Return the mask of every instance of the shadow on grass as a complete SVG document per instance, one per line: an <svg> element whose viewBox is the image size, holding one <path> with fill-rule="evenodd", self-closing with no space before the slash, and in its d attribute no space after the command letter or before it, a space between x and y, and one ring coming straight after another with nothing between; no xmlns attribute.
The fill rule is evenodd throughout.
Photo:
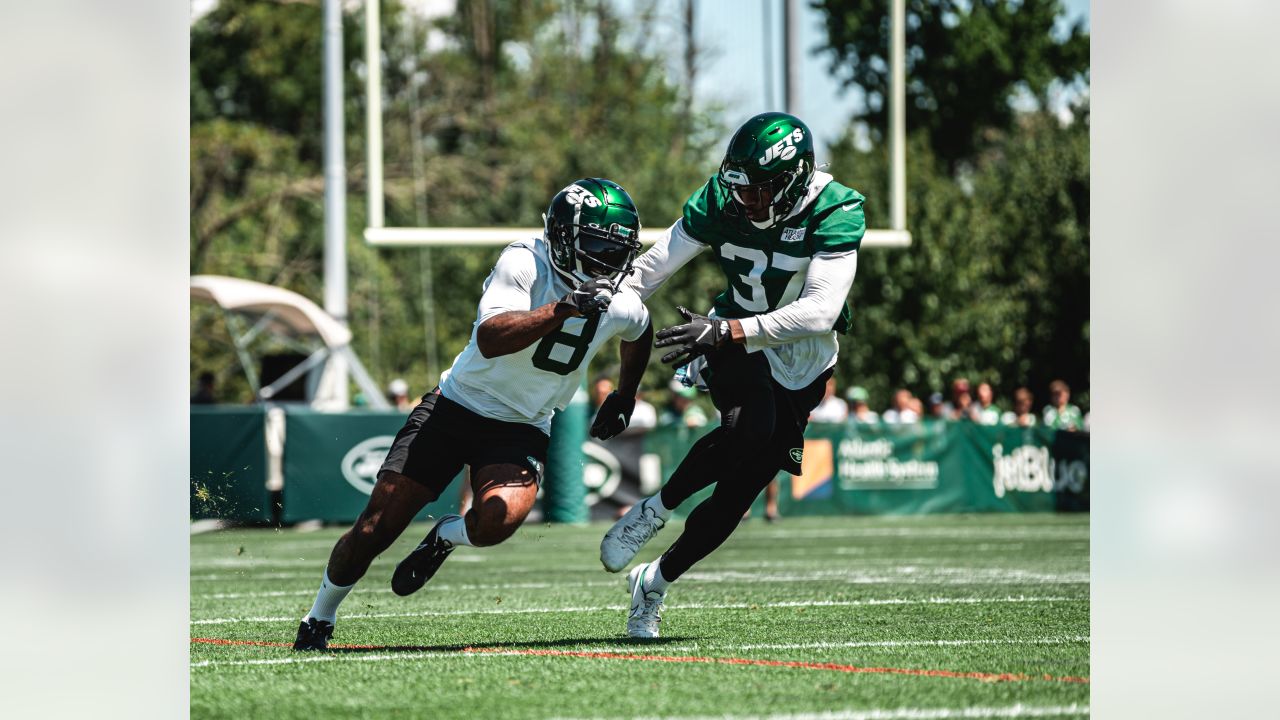
<svg viewBox="0 0 1280 720"><path fill-rule="evenodd" d="M542 641L515 641L478 643L426 645L401 645L342 647L331 647L326 651L334 654L403 652L461 652L466 650L539 649L551 649L564 647L591 646L606 646L619 649L630 649L634 650L699 639L691 636L676 636L650 639L622 638L616 637L570 638Z"/></svg>

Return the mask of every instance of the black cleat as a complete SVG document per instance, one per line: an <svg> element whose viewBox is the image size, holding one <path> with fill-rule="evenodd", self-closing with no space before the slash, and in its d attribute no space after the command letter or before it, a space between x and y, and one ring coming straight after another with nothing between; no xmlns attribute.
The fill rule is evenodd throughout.
<svg viewBox="0 0 1280 720"><path fill-rule="evenodd" d="M460 516L456 515L447 515L442 518L428 534L420 545L398 564L394 572L391 584L394 593L401 596L408 596L420 589L436 572L454 548L453 544L438 538L438 528L444 523Z"/></svg>
<svg viewBox="0 0 1280 720"><path fill-rule="evenodd" d="M326 650L328 642L332 637L334 629L333 623L312 618L308 618L301 622L293 648L295 651Z"/></svg>

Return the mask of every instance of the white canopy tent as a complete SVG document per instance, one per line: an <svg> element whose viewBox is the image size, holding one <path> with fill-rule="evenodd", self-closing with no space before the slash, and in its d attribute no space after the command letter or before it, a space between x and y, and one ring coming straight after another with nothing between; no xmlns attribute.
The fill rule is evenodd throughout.
<svg viewBox="0 0 1280 720"><path fill-rule="evenodd" d="M307 401L315 409L339 411L349 409L348 391L344 385L348 370L373 409L388 409L390 405L378 386L369 375L350 346L352 336L349 329L310 300L295 292L262 283L224 276L199 275L191 277L191 297L212 302L222 309L238 355L258 401L269 401L280 391L304 375ZM306 355L306 359L266 386L261 386L251 347L254 341L265 333L277 339L289 347Z"/></svg>

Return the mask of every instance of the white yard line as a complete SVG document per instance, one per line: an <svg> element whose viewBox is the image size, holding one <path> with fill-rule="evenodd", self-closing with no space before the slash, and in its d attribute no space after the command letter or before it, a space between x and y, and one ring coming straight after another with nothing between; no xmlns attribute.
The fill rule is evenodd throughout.
<svg viewBox="0 0 1280 720"><path fill-rule="evenodd" d="M279 559L243 557L230 557L195 560L191 562L190 569L194 571L202 568L223 569L266 567L304 567L323 568L324 559ZM460 554L451 557L451 562L460 562L473 563L485 562L485 556L478 554Z"/></svg>
<svg viewBox="0 0 1280 720"><path fill-rule="evenodd" d="M571 590L587 587L623 587L622 578L610 581L584 582L543 582L472 584L434 584L430 587L436 591L505 590L516 589L560 589ZM192 599L215 600L315 596L316 589L307 589L280 591L259 591L231 593L206 593L193 595ZM359 593L392 593L391 588L373 587L362 587Z"/></svg>
<svg viewBox="0 0 1280 720"><path fill-rule="evenodd" d="M985 584L1008 583L1089 583L1089 574L1084 572L1054 574L1014 569L990 568L922 568L906 566L898 568L887 568L879 573L866 573L853 570L833 570L792 573L762 573L746 571L692 571L682 577L703 582L741 582L792 583L837 581L852 584Z"/></svg>
<svg viewBox="0 0 1280 720"><path fill-rule="evenodd" d="M724 553L725 559L706 564L706 571L713 572L742 569L755 570L770 568L802 572L807 570L841 572L863 569L914 567L926 569L947 567L941 563L954 563L956 558L909 557L891 558L860 557L856 559L821 557L802 557L780 560L762 560L758 559L736 560L729 559L740 553L732 551ZM222 558L215 561L193 561L189 578L194 581L212 581L225 579L288 578L318 578L324 563L323 557L312 561L294 560L272 561L267 559L239 560L232 558ZM600 567L591 565L556 569L557 576L572 575L600 575L603 571ZM503 570L505 575L548 574L548 569L541 567L517 567ZM1059 559L1071 571L1086 571L1089 563L1077 557L1064 557ZM255 568L277 566L309 566L313 569L305 571L257 572ZM1015 567L992 567L989 571L1024 572L1036 572ZM479 555L455 556L450 559L474 558L463 562L476 562ZM242 569L244 573L230 574L221 571ZM842 571L830 568L847 568Z"/></svg>
<svg viewBox="0 0 1280 720"><path fill-rule="evenodd" d="M966 604L1067 602L1087 602L1089 598L1052 596L1041 597L1011 596L1002 598L897 598L839 601L800 601L751 603L693 604L674 605L669 609L677 611L692 610L745 609L799 607L851 607L893 605L933 605ZM477 615L601 612L623 610L627 606L619 605L587 607L494 608L400 613L357 613L342 615L343 620L367 618L398 618ZM208 618L191 621L191 625L211 625L247 622L297 622L297 616L279 616L273 617Z"/></svg>
<svg viewBox="0 0 1280 720"><path fill-rule="evenodd" d="M763 715L727 715L666 717L665 720L937 720L999 718L1070 717L1089 715L1089 706L1076 704L1061 706L1042 706L1019 704L1002 707L932 708L911 708L855 709L814 713ZM631 720L653 720L642 718L635 718ZM555 720L569 720L564 717Z"/></svg>
<svg viewBox="0 0 1280 720"><path fill-rule="evenodd" d="M1020 583L1025 584L1089 584L1088 573L1049 574L1014 571L968 569L971 575L961 573L936 575L929 572L915 573L905 572L899 575L874 575L852 572L829 572L794 574L761 574L745 572L690 572L683 577L701 583L777 583L796 584L816 582L830 583L834 581L857 585L975 585ZM484 584L444 584L431 586L437 591L504 590L527 589L556 589L571 590L590 587L622 587L621 579L603 581L500 583ZM220 600L310 596L315 594L314 588L284 591L255 591L234 593L206 593L193 595L193 599ZM391 593L389 588L362 588L361 593Z"/></svg>
<svg viewBox="0 0 1280 720"><path fill-rule="evenodd" d="M1089 528L1051 527L1040 529L1034 527L986 528L975 529L888 527L884 528L850 527L845 528L773 530L756 533L744 533L741 537L745 539L892 537L896 538L980 540L998 541L1023 540L1089 540Z"/></svg>

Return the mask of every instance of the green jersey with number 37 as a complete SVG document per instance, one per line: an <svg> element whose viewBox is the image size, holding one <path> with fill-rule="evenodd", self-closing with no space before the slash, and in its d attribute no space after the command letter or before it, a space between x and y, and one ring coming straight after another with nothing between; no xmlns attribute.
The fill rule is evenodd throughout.
<svg viewBox="0 0 1280 720"><path fill-rule="evenodd" d="M848 332L852 315L846 303L856 269L856 255L865 232L864 197L823 172L815 172L789 212L767 228L757 227L738 212L724 186L714 177L687 200L682 217L668 229L659 241L635 261L635 271L627 281L644 300L660 287L672 273L702 253L709 252L725 277L725 286L710 311L716 316L741 320L748 352L765 352L775 380L788 389L802 389L834 364L838 350L837 333Z"/></svg>
<svg viewBox="0 0 1280 720"><path fill-rule="evenodd" d="M864 196L834 180L824 173L817 173L806 197L792 214L773 228L758 229L742 221L732 206L728 193L714 177L690 198L683 209L682 228L691 238L712 248L728 286L714 301L715 314L720 317L741 319L776 310L795 301L800 295L811 259L819 253L845 253L858 250L865 231ZM831 329L843 333L849 330L850 309L843 304L839 317Z"/></svg>
<svg viewBox="0 0 1280 720"><path fill-rule="evenodd" d="M635 260L635 272L626 282L645 300L682 266L707 251L724 275L724 287L711 309L713 315L741 320L747 352L763 352L779 385L792 389L804 388L835 363L838 350L837 333L849 331L851 315L846 303L858 263L858 250L867 226L863 213L863 195L816 171L789 211L763 229L736 213L723 186L713 178L686 202L684 217L672 224L654 246Z"/></svg>

